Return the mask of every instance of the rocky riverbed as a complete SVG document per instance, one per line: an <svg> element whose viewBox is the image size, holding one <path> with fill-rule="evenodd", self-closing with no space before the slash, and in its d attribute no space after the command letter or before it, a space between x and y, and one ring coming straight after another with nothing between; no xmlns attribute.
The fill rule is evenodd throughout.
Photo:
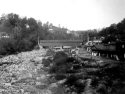
<svg viewBox="0 0 125 94"><path fill-rule="evenodd" d="M56 83L51 83L48 79L49 75L43 68L42 59L45 58L46 52L46 50L33 50L35 51L24 52L14 55L12 55L6 56L0 59L0 94L53 94L54 90L52 89L56 89L57 86Z"/></svg>
<svg viewBox="0 0 125 94"><path fill-rule="evenodd" d="M105 60L94 59L94 57L90 58L90 59L85 56L78 58L73 58L67 57L64 53L55 55L54 59L53 57L55 53L52 51L47 51L44 49L40 49L42 50L35 50L27 52L22 52L18 54L6 56L2 58L0 58L0 94L125 94L125 89L124 91L125 85L125 64L122 62L106 61L105 63ZM51 71L57 70L53 73L50 73L49 69L53 69Z"/></svg>

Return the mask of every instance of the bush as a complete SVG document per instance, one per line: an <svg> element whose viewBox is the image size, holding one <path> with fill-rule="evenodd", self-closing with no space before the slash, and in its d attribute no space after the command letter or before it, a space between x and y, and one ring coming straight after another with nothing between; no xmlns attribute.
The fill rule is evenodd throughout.
<svg viewBox="0 0 125 94"><path fill-rule="evenodd" d="M84 80L83 75L73 75L75 74L71 75L68 77L67 78L66 82L63 84L66 85L69 89L70 87L71 92L74 92L72 91L77 92L77 94L81 94L81 92L83 92L85 88L86 84L86 82Z"/></svg>
<svg viewBox="0 0 125 94"><path fill-rule="evenodd" d="M1 43L0 48L0 55L4 55L11 54L16 52L15 45L15 40L11 39L6 39L4 38L0 40L0 45Z"/></svg>
<svg viewBox="0 0 125 94"><path fill-rule="evenodd" d="M6 55L13 54L23 51L28 51L33 49L35 45L29 40L28 39L16 40L12 38L3 38L1 39L0 40L0 55Z"/></svg>
<svg viewBox="0 0 125 94"><path fill-rule="evenodd" d="M48 49L46 53L46 56L54 56L55 54L55 52L53 50L49 49Z"/></svg>
<svg viewBox="0 0 125 94"><path fill-rule="evenodd" d="M66 75L62 74L56 74L55 77L56 80L62 80L66 78Z"/></svg>
<svg viewBox="0 0 125 94"><path fill-rule="evenodd" d="M68 57L64 52L57 52L54 56L53 61L53 65L50 67L49 72L54 74L54 78L57 80L61 80L66 79L66 80L63 84L66 88L67 89L68 87L69 92L77 92L77 94L82 94L80 93L85 92L87 91L86 86L92 92L97 92L91 94L97 94L95 93L102 94L125 94L125 74L125 64L123 63L109 63L108 65L101 67L94 67L96 66L91 63L95 62L97 62L93 59L82 58L81 61L76 59L72 57ZM89 62L86 64L85 62L82 68L80 65L80 63L84 62L82 61L87 62L85 61ZM91 67L89 66L88 68L88 64L92 66ZM97 69L96 71L94 70Z"/></svg>
<svg viewBox="0 0 125 94"><path fill-rule="evenodd" d="M40 49L39 45L36 45L34 48L34 50L39 50Z"/></svg>
<svg viewBox="0 0 125 94"><path fill-rule="evenodd" d="M49 59L43 59L42 62L43 66L44 64L44 67L49 67L52 62L52 60L48 58Z"/></svg>
<svg viewBox="0 0 125 94"><path fill-rule="evenodd" d="M66 61L68 57L64 52L57 52L54 57L53 60L53 66L51 67L49 72L52 73L65 73L65 71L67 70L67 66L68 67L66 63L68 62Z"/></svg>
<svg viewBox="0 0 125 94"><path fill-rule="evenodd" d="M68 57L68 55L63 52L57 52L54 57L53 60L53 64L50 69L49 72L52 73L60 73L64 74L62 73L66 74L71 73L75 73L81 68L80 63L80 61L76 60L77 59L72 57Z"/></svg>

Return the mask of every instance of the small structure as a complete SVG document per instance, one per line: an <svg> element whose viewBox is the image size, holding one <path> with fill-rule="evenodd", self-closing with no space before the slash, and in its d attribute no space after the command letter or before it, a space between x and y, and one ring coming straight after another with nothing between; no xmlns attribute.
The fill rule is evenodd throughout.
<svg viewBox="0 0 125 94"><path fill-rule="evenodd" d="M10 38L10 35L5 32L0 32L0 38Z"/></svg>
<svg viewBox="0 0 125 94"><path fill-rule="evenodd" d="M53 49L55 52L62 51L63 51L63 49L60 45L59 47L53 47Z"/></svg>
<svg viewBox="0 0 125 94"><path fill-rule="evenodd" d="M109 58L115 58L117 60L125 60L125 41L116 41L116 42L108 44L101 44L103 43L95 45L91 47L92 52L97 52L100 57L101 55L105 56Z"/></svg>
<svg viewBox="0 0 125 94"><path fill-rule="evenodd" d="M57 47L63 46L61 47L66 46L64 47L68 46L72 46L76 47L80 45L82 45L80 44L84 41L82 40L40 40L40 46L54 47L56 46Z"/></svg>
<svg viewBox="0 0 125 94"><path fill-rule="evenodd" d="M89 51L91 51L91 47L93 47L93 46L101 43L101 40L92 40L94 41L89 41L85 43L85 45L87 49L87 51L91 52Z"/></svg>

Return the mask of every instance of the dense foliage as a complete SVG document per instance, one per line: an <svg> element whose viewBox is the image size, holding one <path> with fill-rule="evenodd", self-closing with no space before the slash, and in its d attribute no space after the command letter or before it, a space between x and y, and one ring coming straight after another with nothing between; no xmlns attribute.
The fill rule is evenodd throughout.
<svg viewBox="0 0 125 94"><path fill-rule="evenodd" d="M0 55L12 54L15 53L34 49L34 47L39 47L36 45L39 45L39 40L69 40L82 39L83 41L84 42L88 40L88 36L89 38L89 40L98 39L102 37L104 37L104 38L103 42L105 43L117 41L125 41L125 19L124 19L120 22L117 24L112 24L111 26L104 28L99 32L96 29L83 31L70 31L67 28L54 26L54 25L48 22L47 23L43 23L34 19L34 18L19 17L19 15L11 13L12 14L3 15L0 18ZM70 33L67 33L68 30Z"/></svg>
<svg viewBox="0 0 125 94"><path fill-rule="evenodd" d="M122 20L122 21L116 24L113 24L108 27L104 28L100 31L98 35L103 37L106 38L102 41L105 43L112 42L119 40L120 41L125 41L125 19Z"/></svg>
<svg viewBox="0 0 125 94"><path fill-rule="evenodd" d="M71 94L84 94L82 93L89 94L124 94L125 92L124 87L125 89L125 83L124 85L125 79L125 64L123 63L117 62L117 63L112 61L108 62L102 62L100 63L94 59L85 59L87 58L75 59L77 58L67 56L64 52L57 52L51 60L49 59L45 61L44 59L44 66L46 62L47 64L47 68L49 63L49 72L57 81L61 81L65 80L63 84L62 84L65 89L66 93Z"/></svg>
<svg viewBox="0 0 125 94"><path fill-rule="evenodd" d="M25 18L19 17L19 15L11 13L12 14L3 15L0 18L0 50L0 55L12 54L18 52L24 51L31 50L37 47L38 49L39 41L40 40L47 40L54 39L52 40L62 39L66 39L75 38L75 36L67 33L67 29L65 28L58 27L54 26L51 24L47 22L47 23L42 24L42 22L38 21L33 18L29 18L23 17ZM51 29L53 30L50 30Z"/></svg>
<svg viewBox="0 0 125 94"><path fill-rule="evenodd" d="M0 48L3 49L4 47L4 50L0 50L0 54L4 55L5 54L11 54L17 52L25 51L33 49L34 47L37 43L37 34L39 30L39 26L36 20L32 18L21 18L16 14L7 14L9 15L5 15L1 17L0 22L0 37L1 35L0 42L1 46Z"/></svg>
<svg viewBox="0 0 125 94"><path fill-rule="evenodd" d="M112 24L108 27L103 28L100 30L93 29L93 30L80 31L76 31L79 36L78 37L78 38L84 40L82 41L87 41L88 36L89 38L89 40L99 39L102 38L104 44L105 43L119 41L125 41L125 19L122 20L122 21L116 24Z"/></svg>
<svg viewBox="0 0 125 94"><path fill-rule="evenodd" d="M89 40L99 39L98 32L98 30L94 29L90 30L86 30L82 31L83 30L79 31L72 31L78 34L78 39L82 39L84 43L85 42ZM89 39L88 40L88 38L89 38Z"/></svg>

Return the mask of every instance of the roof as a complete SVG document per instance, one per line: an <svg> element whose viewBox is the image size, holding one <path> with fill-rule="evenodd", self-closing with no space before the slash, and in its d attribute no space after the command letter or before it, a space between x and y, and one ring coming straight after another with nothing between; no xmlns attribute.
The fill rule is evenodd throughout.
<svg viewBox="0 0 125 94"><path fill-rule="evenodd" d="M71 46L63 46L63 48L71 48Z"/></svg>
<svg viewBox="0 0 125 94"><path fill-rule="evenodd" d="M76 46L80 45L81 42L82 44L83 40L41 40L40 43L41 46Z"/></svg>

